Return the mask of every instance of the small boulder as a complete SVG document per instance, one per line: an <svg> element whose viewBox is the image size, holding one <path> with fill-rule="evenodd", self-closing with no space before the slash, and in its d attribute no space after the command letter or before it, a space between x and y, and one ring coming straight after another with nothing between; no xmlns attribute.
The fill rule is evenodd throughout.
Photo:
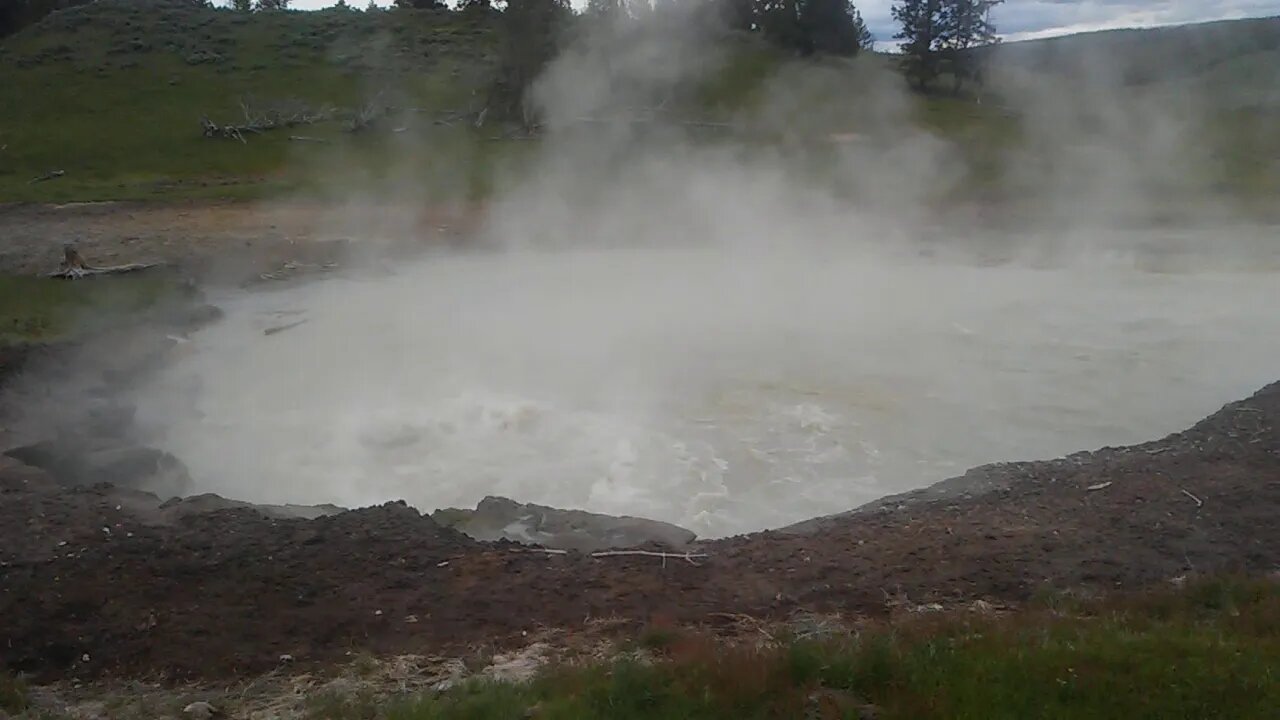
<svg viewBox="0 0 1280 720"><path fill-rule="evenodd" d="M338 514L346 509L333 505L304 506L300 505L260 505L226 498L210 493L171 499L159 507L165 521L174 521L181 518L228 509L245 509L254 511L271 518L288 519L309 519Z"/></svg>
<svg viewBox="0 0 1280 720"><path fill-rule="evenodd" d="M183 715L194 720L209 720L213 718L221 717L221 711L210 703L203 701L198 701L189 704L183 708Z"/></svg>
<svg viewBox="0 0 1280 720"><path fill-rule="evenodd" d="M144 446L126 445L97 448L79 442L54 440L41 442L8 450L3 454L27 464L47 471L62 484L70 486L87 486L105 483L124 488L148 491L164 498L182 495L190 487L191 479L185 465L170 453Z"/></svg>
<svg viewBox="0 0 1280 720"><path fill-rule="evenodd" d="M696 533L668 523L627 516L613 516L577 510L565 510L532 504L522 504L506 498L489 496L483 499L474 510L444 509L431 514L434 520L480 541L506 540L550 548L586 552L630 548L656 543L679 550L696 540Z"/></svg>

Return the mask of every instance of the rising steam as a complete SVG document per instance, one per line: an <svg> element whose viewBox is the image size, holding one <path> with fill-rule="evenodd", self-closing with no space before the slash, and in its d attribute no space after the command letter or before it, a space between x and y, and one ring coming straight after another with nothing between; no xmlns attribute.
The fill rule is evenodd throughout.
<svg viewBox="0 0 1280 720"><path fill-rule="evenodd" d="M380 275L360 262L347 276L271 292L221 298L229 318L194 338L195 351L156 380L141 396L153 441L186 460L202 489L253 501L365 504L401 497L423 509L473 504L485 495L675 521L708 536L777 526L937 481L984 462L1035 458L1152 438L1178 429L1273 378L1280 337L1274 274L1234 272L1261 265L1258 230L1220 228L1221 207L1205 202L1195 178L1203 158L1194 139L1201 108L1183 94L1133 97L1101 71L1083 75L1076 96L1011 77L990 101L1021 117L1006 146L1017 192L998 199L1007 226L984 221L982 202L948 203L948 192L968 176L968 148L921 123L919 104L881 59L782 67L735 110L717 114L735 139L704 138L702 125L631 121L650 109L681 107L739 59L729 41L710 42L694 22L599 27L555 60L533 94L550 132L531 160L502 176L480 232L493 252L440 252ZM359 240L411 239L417 226L402 200L420 195L409 173L395 182L397 203L374 202L367 187L343 187L326 224ZM1171 198L1190 223L1179 229L1126 229L1126 223L1170 212ZM288 332L263 336L286 318L308 319ZM853 137L827 137L846 125Z"/></svg>

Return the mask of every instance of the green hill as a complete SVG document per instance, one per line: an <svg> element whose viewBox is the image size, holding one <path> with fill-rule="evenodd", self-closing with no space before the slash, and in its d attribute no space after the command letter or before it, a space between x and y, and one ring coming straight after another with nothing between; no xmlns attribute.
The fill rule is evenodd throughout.
<svg viewBox="0 0 1280 720"><path fill-rule="evenodd" d="M1264 55L1280 51L1280 17L1222 21L1156 28L1111 30L1002 44L982 51L994 64L1019 67L1052 76L1067 76L1106 70L1125 85L1139 85L1207 75L1244 57Z"/></svg>
<svg viewBox="0 0 1280 720"><path fill-rule="evenodd" d="M499 38L497 15L440 11L352 11L242 13L200 7L185 0L103 0L55 13L0 43L0 202L199 197L259 197L285 191L318 191L338 167L346 181L413 176L415 187L475 197L489 190L489 167L520 155L535 142L493 142L500 128L471 129L497 65ZM1072 83L1102 67L1110 81L1152 94L1210 98L1201 133L1215 160L1200 167L1195 181L1206 189L1266 204L1280 185L1280 17L1146 30L1104 32L1003 45L985 51L996 71L985 99L908 95L891 56L806 60L788 57L754 36L724 35L717 40L723 61L664 111L686 120L734 121L751 147L845 133L868 135L925 131L950 142L969 167L941 196L991 198L1026 195L1037 181L1009 171L1034 133L1026 109L1001 97L1000 76L1014 70L1048 93L1068 97ZM201 117L223 124L246 124L244 110L257 119L323 115L323 121L244 137L245 141L202 136ZM373 116L385 121L374 132L348 132Z"/></svg>
<svg viewBox="0 0 1280 720"><path fill-rule="evenodd" d="M0 45L0 167L0 200L121 198L178 195L235 195L264 193L291 179L281 176L294 150L286 133L262 133L246 144L203 139L199 119L204 114L217 123L243 123L242 100L256 113L284 103L314 109L330 104L348 112L327 123L295 131L327 140L340 135L351 114L367 104L441 112L472 109L474 91L487 81L494 37L490 22L464 14L417 11L409 13L330 11L243 14L199 8L176 0L107 0L54 14ZM66 173L54 182L30 184L31 179L56 169Z"/></svg>

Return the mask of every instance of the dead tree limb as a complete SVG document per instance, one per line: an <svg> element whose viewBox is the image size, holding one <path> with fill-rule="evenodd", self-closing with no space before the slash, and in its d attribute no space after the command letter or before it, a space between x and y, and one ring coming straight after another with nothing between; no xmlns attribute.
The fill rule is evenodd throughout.
<svg viewBox="0 0 1280 720"><path fill-rule="evenodd" d="M157 263L136 263L112 266L92 266L87 264L73 244L66 244L64 248L64 256L59 270L49 273L47 277L63 279L79 279L95 275L129 273L156 267Z"/></svg>
<svg viewBox="0 0 1280 720"><path fill-rule="evenodd" d="M63 177L65 174L65 170L52 170L29 181L29 184L34 184L51 180Z"/></svg>
<svg viewBox="0 0 1280 720"><path fill-rule="evenodd" d="M241 98L240 105L243 121L239 124L217 124L204 115L200 119L204 137L231 139L246 143L245 134L259 134L272 130L319 123L332 119L337 110L328 104L315 110L299 102L289 102L267 107L263 112L256 111L250 101Z"/></svg>

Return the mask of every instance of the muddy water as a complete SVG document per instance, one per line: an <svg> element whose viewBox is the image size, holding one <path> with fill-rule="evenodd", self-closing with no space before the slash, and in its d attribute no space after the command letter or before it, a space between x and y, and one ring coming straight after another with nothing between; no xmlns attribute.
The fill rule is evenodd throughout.
<svg viewBox="0 0 1280 720"><path fill-rule="evenodd" d="M1280 276L1266 271L1146 272L1131 261L992 266L857 253L734 253L712 250L617 251L438 258L376 277L335 278L288 289L219 299L229 318L193 337L186 355L144 393L141 414L160 445L184 458L203 490L252 501L368 504L401 497L422 509L472 505L485 495L673 521L709 537L778 526L925 485L986 462L1051 457L1082 449L1144 441L1177 430L1280 376Z"/></svg>

